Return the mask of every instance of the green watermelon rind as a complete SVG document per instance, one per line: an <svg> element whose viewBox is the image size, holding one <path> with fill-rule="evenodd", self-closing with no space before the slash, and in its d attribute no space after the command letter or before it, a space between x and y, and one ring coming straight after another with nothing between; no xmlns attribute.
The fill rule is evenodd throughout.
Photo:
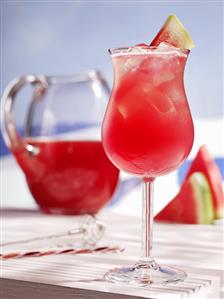
<svg viewBox="0 0 224 299"><path fill-rule="evenodd" d="M170 15L167 19L162 27L156 36L150 44L152 46L157 46L161 43L163 42L167 42L176 47L190 50L195 47L194 41L193 40L188 32L176 15Z"/></svg>
<svg viewBox="0 0 224 299"><path fill-rule="evenodd" d="M202 172L205 176L208 182L211 191L214 209L215 217L215 219L220 219L224 218L224 196L222 184L222 179L221 174L216 164L205 145L202 145L199 150L188 171L186 175L185 180L189 178L193 173L198 172Z"/></svg>
<svg viewBox="0 0 224 299"><path fill-rule="evenodd" d="M194 41L193 40L190 35L181 22L177 17L176 15L171 15L173 16L168 17L167 22L168 24L168 22L173 26L172 31L179 33L179 35L177 34L178 39L181 39L181 43L180 41L181 46L185 48L190 50L195 47ZM175 19L175 23L174 21Z"/></svg>
<svg viewBox="0 0 224 299"><path fill-rule="evenodd" d="M196 197L199 214L197 215L199 216L198 223L205 224L209 224L213 223L215 216L214 212L213 203L210 187L208 182L204 174L200 172L195 172L188 178L191 180L194 187L194 190Z"/></svg>
<svg viewBox="0 0 224 299"><path fill-rule="evenodd" d="M168 205L155 216L155 220L175 223L196 224L209 224L213 223L214 217L214 209L212 195L211 191L210 186L206 177L203 173L199 172L193 172L183 184L179 192L168 204Z"/></svg>

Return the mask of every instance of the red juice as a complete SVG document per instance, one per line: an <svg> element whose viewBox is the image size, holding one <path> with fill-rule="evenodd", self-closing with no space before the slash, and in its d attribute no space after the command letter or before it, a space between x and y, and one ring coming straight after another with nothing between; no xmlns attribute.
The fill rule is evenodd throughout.
<svg viewBox="0 0 224 299"><path fill-rule="evenodd" d="M104 119L102 129L102 138L105 151L113 163L119 168L129 173L149 177L154 177L166 174L177 168L187 157L192 147L194 135L193 124L188 105L184 89L183 78L184 69L187 58L187 53L178 49L173 48L164 52L153 49L138 51L134 49L130 52L121 53L112 55L113 64L115 73L114 84L111 96Z"/></svg>
<svg viewBox="0 0 224 299"><path fill-rule="evenodd" d="M37 148L38 155L30 155L26 148L14 153L17 160L20 166L24 171L29 188L34 198L42 210L49 213L70 214L82 214L87 213L94 214L110 199L116 187L118 179L119 171L110 161L107 157L100 141L75 141L65 140L67 141L44 139L24 139L24 144L29 144Z"/></svg>

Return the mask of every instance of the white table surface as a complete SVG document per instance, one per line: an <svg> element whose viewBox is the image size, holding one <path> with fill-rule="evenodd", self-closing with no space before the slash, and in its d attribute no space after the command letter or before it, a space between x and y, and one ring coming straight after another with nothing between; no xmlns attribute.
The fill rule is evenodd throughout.
<svg viewBox="0 0 224 299"><path fill-rule="evenodd" d="M140 221L139 217L116 214L105 210L98 217L106 223L107 227L105 235L98 246L118 245L125 248L125 252L117 253L97 253L73 255L67 254L38 257L30 257L17 259L1 260L1 299L6 298L48 298L164 298L212 298L217 299L222 298L221 286L223 275L223 227L219 225L196 225L154 224L154 252L157 262L178 267L186 271L188 276L184 282L162 286L137 287L131 286L120 286L102 281L103 274L109 269L121 265L133 264L140 255ZM2 214L2 242L34 237L63 231L78 226L79 218L74 217L44 215L36 212L5 210ZM31 291L33 297L28 297Z"/></svg>

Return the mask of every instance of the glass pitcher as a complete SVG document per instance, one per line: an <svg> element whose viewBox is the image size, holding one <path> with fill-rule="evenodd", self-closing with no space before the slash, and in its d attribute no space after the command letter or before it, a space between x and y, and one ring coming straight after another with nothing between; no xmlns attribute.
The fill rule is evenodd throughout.
<svg viewBox="0 0 224 299"><path fill-rule="evenodd" d="M73 76L37 76L29 75L15 79L7 87L3 95L3 107L2 128L4 139L24 173L30 192L41 209L46 213L67 214L94 214L108 202L114 191L118 181L119 171L110 161L105 154L100 139L100 127L110 90L105 80L98 71L89 71ZM16 97L20 90L29 83L34 87L33 97L26 116L24 136L19 133L14 122L14 107Z"/></svg>

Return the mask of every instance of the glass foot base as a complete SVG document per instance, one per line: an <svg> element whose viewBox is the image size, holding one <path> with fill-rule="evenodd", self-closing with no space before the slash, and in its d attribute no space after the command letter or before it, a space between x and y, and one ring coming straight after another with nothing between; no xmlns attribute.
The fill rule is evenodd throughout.
<svg viewBox="0 0 224 299"><path fill-rule="evenodd" d="M106 280L118 284L129 284L142 286L146 286L152 284L160 284L175 283L179 281L183 281L187 276L185 272L181 270L166 266L161 266L155 263L155 261L145 262L140 262L130 267L115 268L106 273L104 277Z"/></svg>

